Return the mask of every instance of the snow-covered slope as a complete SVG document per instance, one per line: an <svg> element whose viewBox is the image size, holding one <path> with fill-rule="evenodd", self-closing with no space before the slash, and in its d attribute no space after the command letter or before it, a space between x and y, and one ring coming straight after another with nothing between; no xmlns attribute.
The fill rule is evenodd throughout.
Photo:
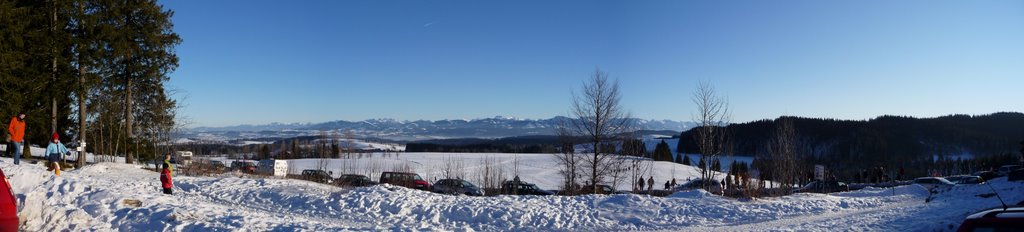
<svg viewBox="0 0 1024 232"><path fill-rule="evenodd" d="M232 230L261 231L397 230L512 231L645 230L718 231L807 230L821 231L852 230L915 231L954 230L961 219L972 212L999 205L995 199L976 196L990 191L988 186L962 186L941 195L930 203L925 203L926 192L917 186L905 186L892 189L870 189L833 195L805 194L743 202L717 197L701 191L683 192L664 198L635 195L551 197L533 196L471 197L442 195L386 185L349 190L298 180L274 179L247 179L232 177L175 177L175 195L158 194L158 174L133 165L106 163L91 165L79 170L68 171L58 178L37 164L12 165L10 158L0 158L0 166L8 175L19 202L19 214L25 231L228 231ZM1011 203L1023 200L1024 184L998 179L989 183Z"/></svg>

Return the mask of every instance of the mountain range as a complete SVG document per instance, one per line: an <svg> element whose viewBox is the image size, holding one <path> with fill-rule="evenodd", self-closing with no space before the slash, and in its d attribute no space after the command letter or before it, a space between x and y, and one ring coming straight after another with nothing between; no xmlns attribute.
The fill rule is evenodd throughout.
<svg viewBox="0 0 1024 232"><path fill-rule="evenodd" d="M274 123L262 125L243 125L220 127L200 127L183 130L182 137L192 140L219 141L226 141L244 139L277 138L317 135L323 132L341 134L350 130L357 138L378 138L392 140L402 140L411 141L429 139L462 138L495 138L537 135L553 135L555 127L566 117L557 117L546 119L523 119L510 117L496 116L498 117L468 120L462 119L438 120L417 120L413 121L389 119L372 119L360 121L348 121L342 120L319 123L294 123L290 124ZM666 120L654 120L634 119L639 129L657 131L673 131L680 132L691 128L696 124L689 122Z"/></svg>

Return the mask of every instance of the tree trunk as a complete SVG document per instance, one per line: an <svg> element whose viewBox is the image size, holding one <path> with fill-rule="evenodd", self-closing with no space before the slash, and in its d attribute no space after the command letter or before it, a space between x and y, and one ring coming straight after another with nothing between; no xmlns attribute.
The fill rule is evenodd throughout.
<svg viewBox="0 0 1024 232"><path fill-rule="evenodd" d="M125 96L126 102L125 114L126 120L126 137L128 141L134 141L133 130L133 121L132 106L133 102L132 91L132 82L130 73L126 73L125 79L126 83L126 92ZM134 163L135 160L133 152L126 148L126 163Z"/></svg>
<svg viewBox="0 0 1024 232"><path fill-rule="evenodd" d="M56 133L57 129L57 102L56 98L57 94L55 90L51 92L52 107L51 116L51 134ZM53 44L53 53L51 79L52 77L51 88L55 88L57 81L56 75L57 71L56 44ZM57 27L57 7L54 3L52 16L53 18L51 32L56 33Z"/></svg>
<svg viewBox="0 0 1024 232"><path fill-rule="evenodd" d="M84 147L86 139L86 103L85 96L86 98L85 89L86 91L85 82L85 66L79 63L79 89L78 93L79 113L79 128L78 135L79 145L82 149L78 153L77 163L78 167L83 167L86 162L85 147ZM81 62L81 57L78 61Z"/></svg>

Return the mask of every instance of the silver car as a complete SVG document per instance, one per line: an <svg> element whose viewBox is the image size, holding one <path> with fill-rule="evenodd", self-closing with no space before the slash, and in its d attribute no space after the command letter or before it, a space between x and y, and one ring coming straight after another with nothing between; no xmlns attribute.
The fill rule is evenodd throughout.
<svg viewBox="0 0 1024 232"><path fill-rule="evenodd" d="M929 191L939 189L947 189L952 187L956 185L956 184L949 181L943 178L939 177L922 177L920 178L916 178L913 183L923 187Z"/></svg>
<svg viewBox="0 0 1024 232"><path fill-rule="evenodd" d="M480 188L467 181L459 179L443 179L436 182L432 187L432 191L436 193L451 194L462 194L472 196L484 196L485 192Z"/></svg>

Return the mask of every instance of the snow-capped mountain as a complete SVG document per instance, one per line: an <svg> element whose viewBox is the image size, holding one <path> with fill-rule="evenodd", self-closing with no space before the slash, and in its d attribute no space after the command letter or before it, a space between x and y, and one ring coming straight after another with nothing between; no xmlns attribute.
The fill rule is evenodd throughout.
<svg viewBox="0 0 1024 232"><path fill-rule="evenodd" d="M467 120L463 119L401 121L393 119L372 119L360 121L346 121L342 120L319 123L298 123L288 124L276 123L264 125L244 125L224 127L203 127L188 129L183 132L183 137L197 140L224 141L240 139L267 138L277 137L279 138L309 135L317 135L323 132L332 132L343 133L350 130L356 137L364 138L369 137L396 140L413 140L447 138L492 138L534 135L554 135L554 129L564 117L556 117L548 119L524 119L511 117L497 116L498 117ZM668 120L654 120L634 119L640 130L671 131L683 131L692 127L694 123Z"/></svg>

